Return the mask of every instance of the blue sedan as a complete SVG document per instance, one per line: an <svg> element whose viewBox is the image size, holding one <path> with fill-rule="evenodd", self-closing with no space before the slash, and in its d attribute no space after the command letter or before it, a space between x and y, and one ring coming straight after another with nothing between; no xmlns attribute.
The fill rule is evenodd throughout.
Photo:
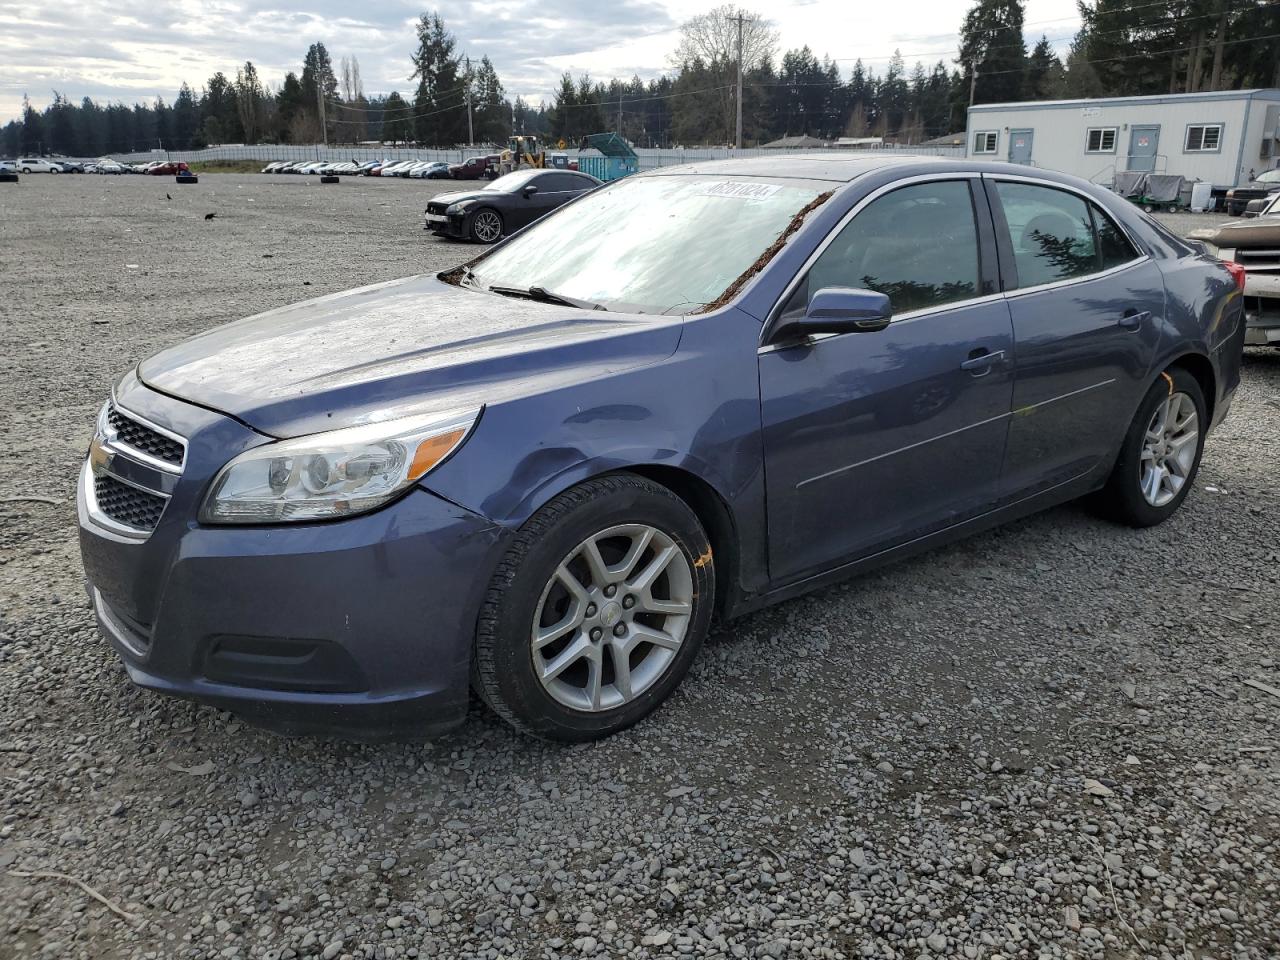
<svg viewBox="0 0 1280 960"><path fill-rule="evenodd" d="M378 736L438 731L462 720L472 689L501 717L532 735L574 742L611 734L654 712L687 673L715 615L726 620L958 537L1082 496L1119 523L1147 527L1167 519L1191 492L1206 436L1226 415L1238 382L1244 330L1241 268L1209 259L1107 192L1075 179L1021 166L902 157L823 156L705 163L628 178L587 194L451 272L403 279L290 306L212 330L144 360L117 384L102 410L78 489L81 550L98 623L138 685L220 706L277 729Z"/></svg>

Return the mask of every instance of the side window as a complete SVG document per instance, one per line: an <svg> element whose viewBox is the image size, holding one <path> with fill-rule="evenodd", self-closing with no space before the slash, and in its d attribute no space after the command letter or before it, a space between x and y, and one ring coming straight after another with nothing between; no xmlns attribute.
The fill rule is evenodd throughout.
<svg viewBox="0 0 1280 960"><path fill-rule="evenodd" d="M1024 183L996 181L996 190L1009 227L1020 289L1094 273L1100 269L1097 249L1088 205L1081 197L1065 191Z"/></svg>
<svg viewBox="0 0 1280 960"><path fill-rule="evenodd" d="M902 187L878 198L857 214L837 235L810 268L809 275L787 304L784 312L803 311L811 294L832 286L868 289L888 294L894 315L975 297L979 288L978 236L968 180L948 180Z"/></svg>
<svg viewBox="0 0 1280 960"><path fill-rule="evenodd" d="M556 173L545 175L539 182L540 188L550 191L559 192L565 192L586 189L588 183L582 179L571 174Z"/></svg>
<svg viewBox="0 0 1280 960"><path fill-rule="evenodd" d="M1137 258L1141 255L1128 238L1109 216L1095 205L1091 206L1101 260L1101 268L1105 270L1127 263Z"/></svg>

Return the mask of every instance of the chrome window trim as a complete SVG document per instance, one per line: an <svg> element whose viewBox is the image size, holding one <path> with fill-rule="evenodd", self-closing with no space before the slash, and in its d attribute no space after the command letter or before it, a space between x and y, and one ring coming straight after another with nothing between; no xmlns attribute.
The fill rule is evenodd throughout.
<svg viewBox="0 0 1280 960"><path fill-rule="evenodd" d="M110 399L111 405L124 416L178 443L182 449L182 461L176 465L152 456L139 448L117 440L115 433L102 437L105 444L147 465L167 473L182 474L188 450L186 438L170 430L159 425L119 403L113 388Z"/></svg>
<svg viewBox="0 0 1280 960"><path fill-rule="evenodd" d="M768 313L760 335L761 340L802 279L834 239L857 214L877 198L897 188L923 182L973 179L1017 182L1069 192L1098 208L1121 232L1135 249L1142 251L1145 246L1136 241L1130 231L1089 193L1071 185L1026 175L973 171L918 175L902 179L880 187L854 205L834 227L796 273ZM1006 300L1109 277L1153 260L1150 254L1140 252L1138 257L1108 269L1031 287L1017 288L908 312L892 317L890 323L905 322L1002 299ZM793 347L794 343L763 345L756 350L759 355ZM810 345L835 337L848 335L843 333L831 333L811 337L804 342Z"/></svg>
<svg viewBox="0 0 1280 960"><path fill-rule="evenodd" d="M789 282L768 312L759 337L758 352L769 352L777 345L764 345L762 341L783 306L815 263L854 217L878 198L899 188L920 183L979 179L982 175L976 171L924 174L917 175L897 180L878 188L857 202L828 233ZM936 307L924 308L891 318L891 323L979 302L998 298L1000 294L989 294L963 300L953 301ZM812 338L813 342L842 334L830 334ZM978 240L978 235L975 231L975 244Z"/></svg>
<svg viewBox="0 0 1280 960"><path fill-rule="evenodd" d="M1065 287L1105 278L1140 265L1150 260L1150 257L1143 256L1106 270L1023 288L1017 288L1004 293L1005 298L1011 300L1027 295Z"/></svg>

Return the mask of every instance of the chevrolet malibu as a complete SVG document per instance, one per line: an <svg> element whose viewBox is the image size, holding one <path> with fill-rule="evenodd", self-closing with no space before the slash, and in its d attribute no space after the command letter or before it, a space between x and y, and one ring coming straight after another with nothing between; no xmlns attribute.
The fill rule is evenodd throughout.
<svg viewBox="0 0 1280 960"><path fill-rule="evenodd" d="M77 492L82 555L97 623L138 685L223 707L278 730L380 736L435 732L463 719L471 690L520 731L571 742L609 735L654 712L687 673L714 617L727 620L926 548L1087 494L1112 519L1138 527L1164 522L1191 492L1206 436L1225 416L1238 383L1243 334L1240 268L1207 258L1113 196L1080 180L1019 166L912 158L822 158L724 160L631 177L587 194L460 268L330 295L217 328L149 357L122 378L101 411Z"/></svg>

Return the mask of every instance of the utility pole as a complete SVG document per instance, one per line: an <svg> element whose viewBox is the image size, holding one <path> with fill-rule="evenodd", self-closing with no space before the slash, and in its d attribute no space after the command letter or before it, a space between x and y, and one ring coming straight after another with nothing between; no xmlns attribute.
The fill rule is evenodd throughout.
<svg viewBox="0 0 1280 960"><path fill-rule="evenodd" d="M736 148L742 149L743 111L743 31L744 23L748 18L739 12L737 16L727 18L737 23L737 74L736 97Z"/></svg>
<svg viewBox="0 0 1280 960"><path fill-rule="evenodd" d="M468 125L468 146L474 145L474 139L471 96L471 69L468 55L465 59L465 89L467 113Z"/></svg>
<svg viewBox="0 0 1280 960"><path fill-rule="evenodd" d="M325 85L322 78L318 78L317 89L318 108L322 130L322 136L325 148L328 146L327 135L326 109L325 98Z"/></svg>
<svg viewBox="0 0 1280 960"><path fill-rule="evenodd" d="M619 138L623 137L623 96L621 92L619 93L618 116L618 122L617 129Z"/></svg>

